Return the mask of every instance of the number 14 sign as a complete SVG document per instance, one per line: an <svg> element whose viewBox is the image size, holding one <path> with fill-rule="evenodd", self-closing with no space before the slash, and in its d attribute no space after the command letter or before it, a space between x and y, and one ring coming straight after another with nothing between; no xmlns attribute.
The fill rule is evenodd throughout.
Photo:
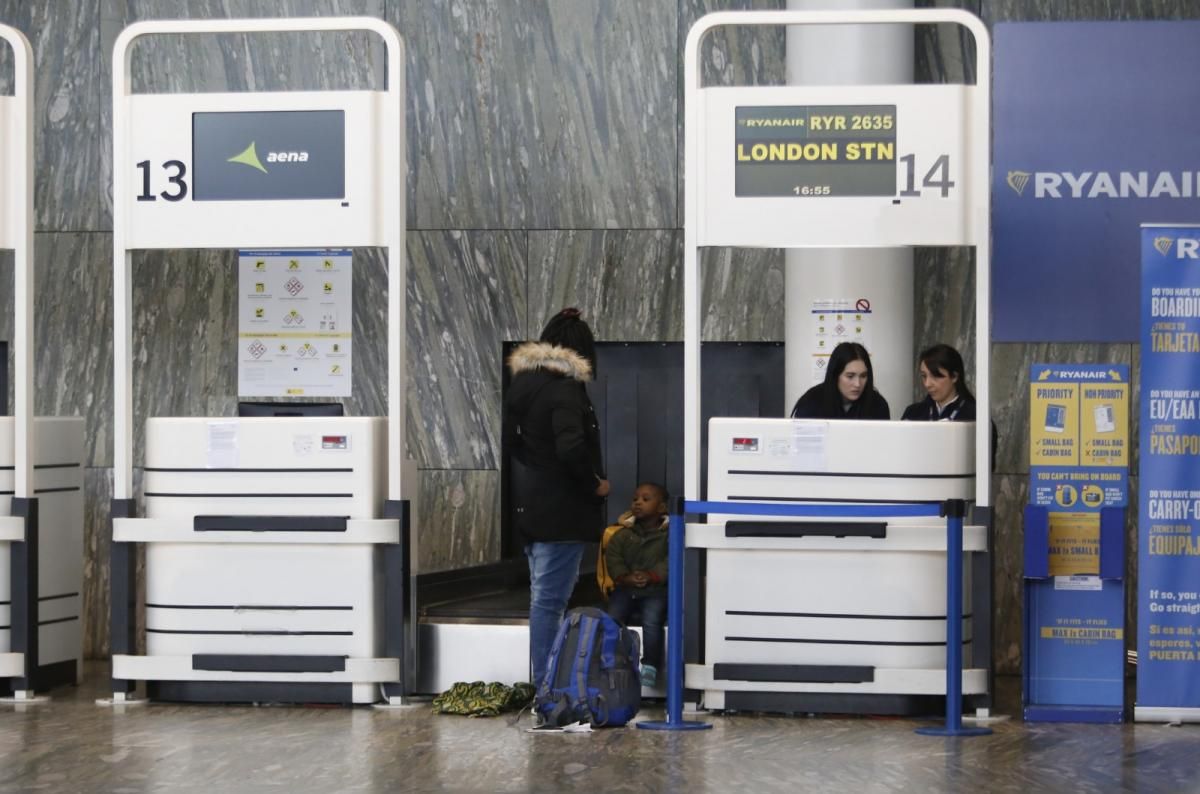
<svg viewBox="0 0 1200 794"><path fill-rule="evenodd" d="M925 245L973 245L986 235L985 218L974 218L967 199L976 183L986 188L986 174L974 174L966 157L966 141L988 132L973 129L977 115L965 112L976 98L976 87L968 85L878 86L711 88L700 93L704 126L700 140L704 183L696 193L701 215L702 245L746 245L767 247Z"/></svg>

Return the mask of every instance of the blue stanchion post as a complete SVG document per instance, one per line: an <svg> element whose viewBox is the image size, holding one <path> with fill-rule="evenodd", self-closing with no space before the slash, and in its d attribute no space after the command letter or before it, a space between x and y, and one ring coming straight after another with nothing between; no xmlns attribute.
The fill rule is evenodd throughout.
<svg viewBox="0 0 1200 794"><path fill-rule="evenodd" d="M963 727L962 722L962 586L963 526L966 509L965 500L953 499L945 502L944 511L947 521L947 587L946 656L946 714L944 727L927 727L915 729L918 734L941 736L974 736L991 734L992 730L984 727Z"/></svg>
<svg viewBox="0 0 1200 794"><path fill-rule="evenodd" d="M684 675L683 644L684 624L683 615L684 597L685 505L683 498L677 497L672 500L669 527L669 532L667 644L667 719L663 721L644 721L636 723L638 728L652 730L700 730L712 728L711 723L682 720L682 706Z"/></svg>

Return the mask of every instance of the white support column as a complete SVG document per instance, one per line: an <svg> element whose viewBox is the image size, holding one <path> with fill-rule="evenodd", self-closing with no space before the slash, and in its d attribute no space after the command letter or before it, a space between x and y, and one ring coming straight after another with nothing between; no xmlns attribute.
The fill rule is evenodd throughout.
<svg viewBox="0 0 1200 794"><path fill-rule="evenodd" d="M388 103L387 112L389 117L384 127L395 131L395 137L382 153L385 173L400 172L399 183L384 182L384 206L394 208L398 221L387 226L391 232L387 250L389 295L388 302L388 431L387 435L388 499L396 501L413 496L405 491L406 484L402 475L406 458L406 395L407 389L406 334L407 317L405 232L406 228L406 191L403 186L407 185L405 107L403 101ZM384 36L387 47L387 90L403 96L405 85L405 58L403 41L393 31Z"/></svg>
<svg viewBox="0 0 1200 794"><path fill-rule="evenodd" d="M13 55L15 113L9 131L12 137L6 142L11 184L0 187L7 192L3 202L11 206L0 208L8 214L14 260L14 432L15 497L30 499L34 493L33 487L35 351L34 304L34 188L32 174L35 153L32 116L34 89L32 49L26 37L14 28L0 25L0 36L12 47Z"/></svg>
<svg viewBox="0 0 1200 794"><path fill-rule="evenodd" d="M789 411L795 400L814 383L813 344L811 309L814 299L867 299L870 304L867 347L871 355L876 386L888 401L894 419L911 400L914 373L912 248L821 249L790 249L785 252L786 345L785 406ZM905 84L913 81L914 41L913 25L794 25L787 28L787 73L789 85ZM788 11L912 9L912 0L788 0Z"/></svg>
<svg viewBox="0 0 1200 794"><path fill-rule="evenodd" d="M700 350L702 329L701 314L700 253L698 249L699 209L697 197L701 194L701 157L703 136L698 55L700 42L707 31L696 25L689 33L685 44L684 67L685 102L684 147L684 171L686 179L684 194L684 351L683 374L684 400L684 500L699 500L701 496L700 482L701 466Z"/></svg>
<svg viewBox="0 0 1200 794"><path fill-rule="evenodd" d="M114 362L113 499L134 499L133 486L132 300L132 255L127 244L128 217L125 198L129 191L127 169L121 166L132 161L129 155L128 108L121 112L113 112L113 279L114 286L113 327ZM134 36L126 29L118 38L114 50L118 55L113 60L113 102L127 104L131 90L130 70L131 64L130 44Z"/></svg>

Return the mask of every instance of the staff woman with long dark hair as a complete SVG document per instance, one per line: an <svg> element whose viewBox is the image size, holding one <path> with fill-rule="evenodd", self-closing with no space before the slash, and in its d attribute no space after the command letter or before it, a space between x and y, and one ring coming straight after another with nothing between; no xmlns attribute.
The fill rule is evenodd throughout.
<svg viewBox="0 0 1200 794"><path fill-rule="evenodd" d="M902 420L930 421L976 421L976 401L966 382L963 359L956 349L940 342L922 351L919 357L919 369L922 385L928 395L924 399L907 407L902 416Z"/></svg>
<svg viewBox="0 0 1200 794"><path fill-rule="evenodd" d="M791 418L844 419L871 419L890 420L890 410L885 398L874 388L873 371L868 352L860 343L842 342L834 348L826 368L824 381L805 392L796 403L791 412Z"/></svg>

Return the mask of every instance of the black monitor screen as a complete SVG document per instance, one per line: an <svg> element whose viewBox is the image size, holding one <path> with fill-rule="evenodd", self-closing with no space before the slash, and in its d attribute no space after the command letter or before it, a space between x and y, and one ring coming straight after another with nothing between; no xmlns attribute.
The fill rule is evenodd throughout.
<svg viewBox="0 0 1200 794"><path fill-rule="evenodd" d="M342 403L302 403L280 402L247 402L243 401L238 404L238 417L339 417L344 416L344 409Z"/></svg>

